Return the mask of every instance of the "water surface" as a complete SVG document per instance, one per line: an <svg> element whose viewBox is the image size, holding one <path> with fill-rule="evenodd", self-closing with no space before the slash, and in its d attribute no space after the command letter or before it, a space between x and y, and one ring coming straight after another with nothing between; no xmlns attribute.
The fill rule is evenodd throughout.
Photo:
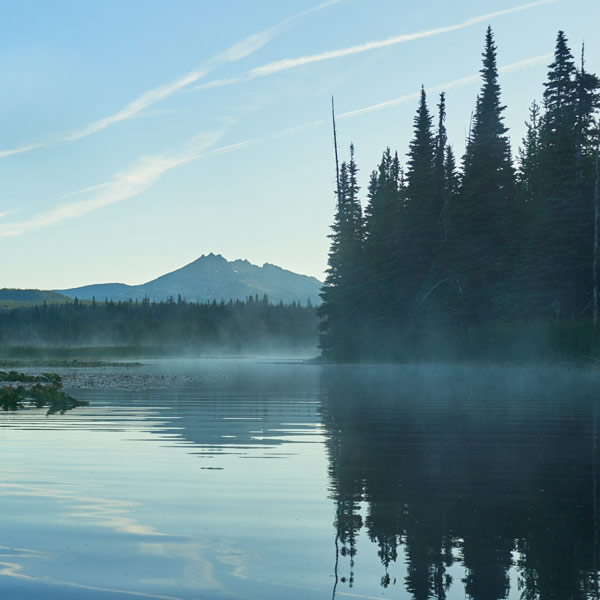
<svg viewBox="0 0 600 600"><path fill-rule="evenodd" d="M359 367L251 361L152 361L137 369L103 368L64 371L66 391L91 405L50 417L38 409L0 414L0 590L1 598L238 598L242 599L393 598L411 599L596 598L599 560L597 429L600 376L593 371L454 367Z"/></svg>

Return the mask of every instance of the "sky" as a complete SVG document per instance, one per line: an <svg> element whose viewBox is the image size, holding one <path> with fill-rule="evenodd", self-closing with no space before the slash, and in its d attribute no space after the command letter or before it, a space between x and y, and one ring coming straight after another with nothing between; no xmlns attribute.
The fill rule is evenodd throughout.
<svg viewBox="0 0 600 600"><path fill-rule="evenodd" d="M79 1L3 0L0 24L0 215L0 287L60 289L101 282L142 283L187 264L203 254L220 253L229 260L243 258L260 265L267 262L322 279L327 260L329 228L333 218L335 169L331 128L331 95L335 97L340 158L347 159L349 143L354 142L363 200L369 176L387 145L405 161L421 84L427 90L430 110L435 113L439 92L446 90L449 140L460 158L480 83L479 72L486 26L491 25L495 34L506 123L516 152L524 131L530 102L540 100L558 29L563 29L577 58L585 41L586 69L600 74L600 3L595 0L424 0L419 3L395 0L127 0Z"/></svg>

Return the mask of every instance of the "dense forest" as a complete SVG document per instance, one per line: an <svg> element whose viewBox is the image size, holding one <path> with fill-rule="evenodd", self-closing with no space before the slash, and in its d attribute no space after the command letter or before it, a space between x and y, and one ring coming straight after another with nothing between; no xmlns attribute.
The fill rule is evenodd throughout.
<svg viewBox="0 0 600 600"><path fill-rule="evenodd" d="M482 86L475 105L464 155L458 164L446 133L445 93L440 94L436 118L429 110L425 89L421 93L404 170L397 154L386 148L378 167L370 176L365 209L361 205L353 145L348 160L337 169L336 207L326 281L322 293L320 342L324 357L340 360L471 357L510 358L583 356L600 352L600 341L594 326L598 317L599 136L600 78L586 70L583 48L578 67L563 32L559 32L543 92L543 103L533 102L525 136L515 157L504 122L497 66L497 51L492 31L488 27L483 55Z"/></svg>
<svg viewBox="0 0 600 600"><path fill-rule="evenodd" d="M52 304L8 310L0 313L0 345L6 351L17 348L49 348L99 346L141 348L179 355L183 353L243 353L250 352L269 353L274 351L305 352L316 347L318 317L315 310L310 304L303 306L295 302L288 305L270 303L267 295L261 299L257 296L243 301L192 303L180 299L163 302L138 301L118 302L82 302L77 300L62 304Z"/></svg>

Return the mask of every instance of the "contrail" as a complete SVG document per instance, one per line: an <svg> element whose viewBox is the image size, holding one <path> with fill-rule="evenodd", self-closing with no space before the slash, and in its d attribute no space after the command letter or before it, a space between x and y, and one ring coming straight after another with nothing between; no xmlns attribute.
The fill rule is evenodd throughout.
<svg viewBox="0 0 600 600"><path fill-rule="evenodd" d="M202 155L203 151L211 146L220 139L226 130L205 133L200 139L196 139L191 147L175 155L162 154L142 158L136 165L127 171L117 174L111 181L66 195L62 198L96 191L91 197L81 200L64 203L50 210L39 213L28 219L17 222L0 224L0 239L17 236L67 220L73 219L140 194L158 180L166 172L176 167L187 163Z"/></svg>
<svg viewBox="0 0 600 600"><path fill-rule="evenodd" d="M347 118L370 112L386 109L411 100L418 99L421 91L408 94L386 101L365 107L340 114L338 118ZM544 54L519 61L499 68L499 73L508 73L539 65L546 62L552 58L554 54ZM445 83L436 85L425 89L427 93L438 91L442 91L471 83L480 79L481 75L477 73L450 81Z"/></svg>
<svg viewBox="0 0 600 600"><path fill-rule="evenodd" d="M250 35L207 61L203 65L168 83L146 91L142 93L134 100L118 111L106 117L96 120L77 130L57 135L51 139L27 144L5 150L0 150L0 158L25 153L33 150L45 148L64 142L76 141L94 134L116 123L133 118L142 111L162 100L167 98L196 82L221 65L238 61L248 56L262 48L296 21L313 13L343 1L344 0L329 0L314 7L287 18L274 26L255 34Z"/></svg>
<svg viewBox="0 0 600 600"><path fill-rule="evenodd" d="M110 181L86 188L64 195L63 199L78 195L96 192L91 198L64 204L20 222L0 224L0 239L16 236L66 220L76 218L109 205L117 203L142 193L168 171L182 165L211 156L229 153L258 145L277 138L298 133L310 128L323 125L327 122L323 119L274 132L267 136L254 138L212 149L208 149L224 135L226 129L205 133L178 154L164 154L144 158L130 170L117 175ZM390 100L340 114L338 118L342 119L389 108L408 101L418 99L420 91ZM510 73L536 66L552 58L552 53L531 57L499 68L499 73ZM477 73L427 88L427 92L441 91L472 83L480 79L481 75Z"/></svg>
<svg viewBox="0 0 600 600"><path fill-rule="evenodd" d="M457 24L390 37L385 39L372 41L353 46L300 57L283 59L269 63L251 70L242 76L225 79L216 80L195 86L194 90L213 88L250 80L258 77L271 75L309 64L330 60L383 48L459 30L499 17L532 8L557 2L560 0L540 0L507 9L473 17Z"/></svg>

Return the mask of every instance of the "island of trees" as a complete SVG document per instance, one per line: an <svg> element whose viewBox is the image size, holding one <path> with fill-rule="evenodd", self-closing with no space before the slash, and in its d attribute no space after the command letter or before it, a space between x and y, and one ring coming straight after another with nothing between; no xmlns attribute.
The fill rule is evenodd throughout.
<svg viewBox="0 0 600 600"><path fill-rule="evenodd" d="M338 360L402 360L410 358L566 358L592 356L600 350L600 338L595 324L598 318L599 168L598 164L600 79L586 70L583 50L579 66L573 57L565 33L559 31L541 102L532 102L526 135L514 158L503 116L493 33L488 27L483 55L482 86L477 98L464 156L458 165L446 133L445 93L440 94L435 121L428 107L425 90L421 91L405 171L396 153L386 148L378 168L371 173L364 212L360 203L354 148L337 172L337 208L332 229L328 272L322 294L320 342L324 357Z"/></svg>

